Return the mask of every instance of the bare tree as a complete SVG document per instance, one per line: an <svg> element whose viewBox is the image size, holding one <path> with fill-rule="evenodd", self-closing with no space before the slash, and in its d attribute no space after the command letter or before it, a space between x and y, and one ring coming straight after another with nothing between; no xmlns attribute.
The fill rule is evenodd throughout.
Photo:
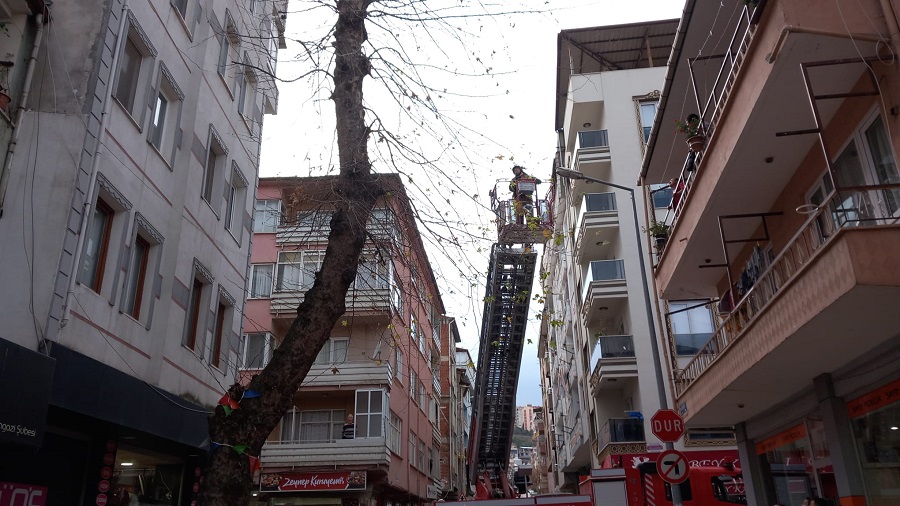
<svg viewBox="0 0 900 506"><path fill-rule="evenodd" d="M430 39L429 25L456 18L504 15L483 4L475 4L475 12L463 13L459 4L433 8L418 0L316 0L309 5L333 10L337 17L332 32L316 41L302 43L307 59L315 64L311 74L327 74L333 82L330 98L335 106L339 168L329 191L319 197L332 212L326 252L321 267L297 311L297 315L268 365L245 386L234 384L226 395L241 408L230 413L220 404L209 419L211 458L199 496L199 504L231 506L248 504L252 485L250 464L246 455L259 455L264 442L293 404L293 396L307 375L317 355L345 310L345 298L356 274L367 235L366 223L377 200L393 190L374 172L369 150L375 151L378 160L398 172L405 167L419 167L440 171L433 158L428 157L414 138L396 134L363 99L363 80L371 75L381 82L407 121L439 143L450 146L459 142L460 132L472 132L468 126L454 123L437 109L436 98L448 91L425 85L416 66L442 67L414 60L405 44L419 44L414 40L400 42L400 35L388 26L389 22L407 22L419 27L421 38ZM417 216L426 227L442 225L443 233L433 235L442 246L458 246L465 240L486 235L467 233L455 208L443 209L441 200L436 198L429 216ZM379 47L367 46L367 23L372 23L394 40ZM477 196L465 194L450 175L444 175L445 191L476 202ZM477 69L468 72L453 68L444 71L486 76L493 71L476 57ZM244 445L246 452L225 451L215 445ZM462 29L455 27L443 31L460 40ZM465 167L465 155L456 154ZM438 122L438 127L429 127L429 121ZM376 146L369 145L369 138L376 139Z"/></svg>

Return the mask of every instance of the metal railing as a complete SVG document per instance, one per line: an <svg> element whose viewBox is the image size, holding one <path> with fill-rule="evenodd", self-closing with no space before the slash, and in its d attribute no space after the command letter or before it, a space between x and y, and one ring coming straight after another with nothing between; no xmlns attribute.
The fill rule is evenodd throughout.
<svg viewBox="0 0 900 506"><path fill-rule="evenodd" d="M591 363L596 365L600 359L620 358L634 358L635 354L633 337L630 335L607 335L599 337L592 354Z"/></svg>
<svg viewBox="0 0 900 506"><path fill-rule="evenodd" d="M625 280L625 274L624 261L620 259L614 259L612 260L607 260L591 261L586 278L586 285L593 281L602 281Z"/></svg>
<svg viewBox="0 0 900 506"><path fill-rule="evenodd" d="M607 130L591 130L587 131L578 131L578 144L575 148L588 148L609 147L608 133Z"/></svg>
<svg viewBox="0 0 900 506"><path fill-rule="evenodd" d="M900 183L866 187L855 187L831 192L823 204L817 207L809 206L811 214L787 244L739 301L735 302L733 291L726 294L725 307L733 306L729 314L714 331L712 336L684 368L675 374L676 395L680 396L723 352L743 335L743 330L763 312L774 297L796 278L798 274L837 234L842 227L875 226L898 224L898 217L884 206L888 193L900 188Z"/></svg>
<svg viewBox="0 0 900 506"><path fill-rule="evenodd" d="M636 418L610 418L603 426L600 431L598 439L598 452L603 450L609 443L636 442L641 442L645 441L643 421Z"/></svg>

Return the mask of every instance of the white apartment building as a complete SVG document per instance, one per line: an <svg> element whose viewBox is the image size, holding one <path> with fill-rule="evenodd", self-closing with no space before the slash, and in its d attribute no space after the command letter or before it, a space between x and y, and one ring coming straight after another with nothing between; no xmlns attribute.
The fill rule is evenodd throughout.
<svg viewBox="0 0 900 506"><path fill-rule="evenodd" d="M665 189L655 192L637 186L640 167L666 70L666 63L679 20L665 20L626 25L566 30L559 33L556 126L560 141L554 174L554 222L556 240L548 244L541 267L546 302L539 343L544 401L543 422L547 430L550 461L547 466L558 489L574 490L579 475L589 474L591 468L622 467L648 458L648 451L660 451L663 445L650 435L649 419L661 406L655 368L661 367L667 376L665 355L655 364L652 342L663 331L654 308L649 315L644 292L653 288L643 285L638 235L642 244L648 280L654 257L645 230L648 219L641 211L636 217L631 198L638 198L637 209L643 209L643 198L656 198L663 214L672 197ZM556 172L557 167L579 172L586 176L633 189L635 193L583 180L566 179Z"/></svg>
<svg viewBox="0 0 900 506"><path fill-rule="evenodd" d="M82 0L75 2L0 0L0 157L0 256L3 260L0 289L4 325L0 337L1 375L5 382L0 423L23 430L0 432L0 480L5 494L27 493L33 499L50 497L55 504L128 504L136 496L140 503L190 504L202 472L208 412L237 376L237 355L250 248L253 203L264 115L276 113L278 93L273 77L278 48L283 47L287 0Z"/></svg>

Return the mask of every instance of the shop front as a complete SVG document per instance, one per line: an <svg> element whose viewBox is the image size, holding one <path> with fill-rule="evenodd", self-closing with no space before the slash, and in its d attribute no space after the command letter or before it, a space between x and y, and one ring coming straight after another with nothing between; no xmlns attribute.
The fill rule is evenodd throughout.
<svg viewBox="0 0 900 506"><path fill-rule="evenodd" d="M900 506L900 380L896 380L849 401L847 407L864 481L869 506Z"/></svg>
<svg viewBox="0 0 900 506"><path fill-rule="evenodd" d="M367 470L345 470L343 471L317 472L296 472L262 473L259 479L260 488L257 497L270 506L372 506L372 490Z"/></svg>

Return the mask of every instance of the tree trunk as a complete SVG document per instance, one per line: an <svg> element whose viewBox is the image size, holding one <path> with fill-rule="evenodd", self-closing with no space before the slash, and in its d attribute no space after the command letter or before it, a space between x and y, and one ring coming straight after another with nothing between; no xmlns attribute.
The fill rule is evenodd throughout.
<svg viewBox="0 0 900 506"><path fill-rule="evenodd" d="M319 351L328 339L333 328L345 310L345 297L354 279L366 236L366 222L376 201L384 192L373 175L367 151L368 130L365 124L362 84L370 69L370 63L361 50L366 37L364 24L370 0L337 0L338 16L335 33L334 99L336 112L340 170L333 189L334 212L325 257L313 285L298 308L296 318L267 366L253 378L247 388L259 393L259 397L243 398L244 387L233 385L227 394L241 406L227 415L222 406L218 406L209 420L211 445L208 468L202 483L198 503L202 505L225 506L249 505L252 481L248 456L258 457L266 439L292 405L294 395L309 371Z"/></svg>

